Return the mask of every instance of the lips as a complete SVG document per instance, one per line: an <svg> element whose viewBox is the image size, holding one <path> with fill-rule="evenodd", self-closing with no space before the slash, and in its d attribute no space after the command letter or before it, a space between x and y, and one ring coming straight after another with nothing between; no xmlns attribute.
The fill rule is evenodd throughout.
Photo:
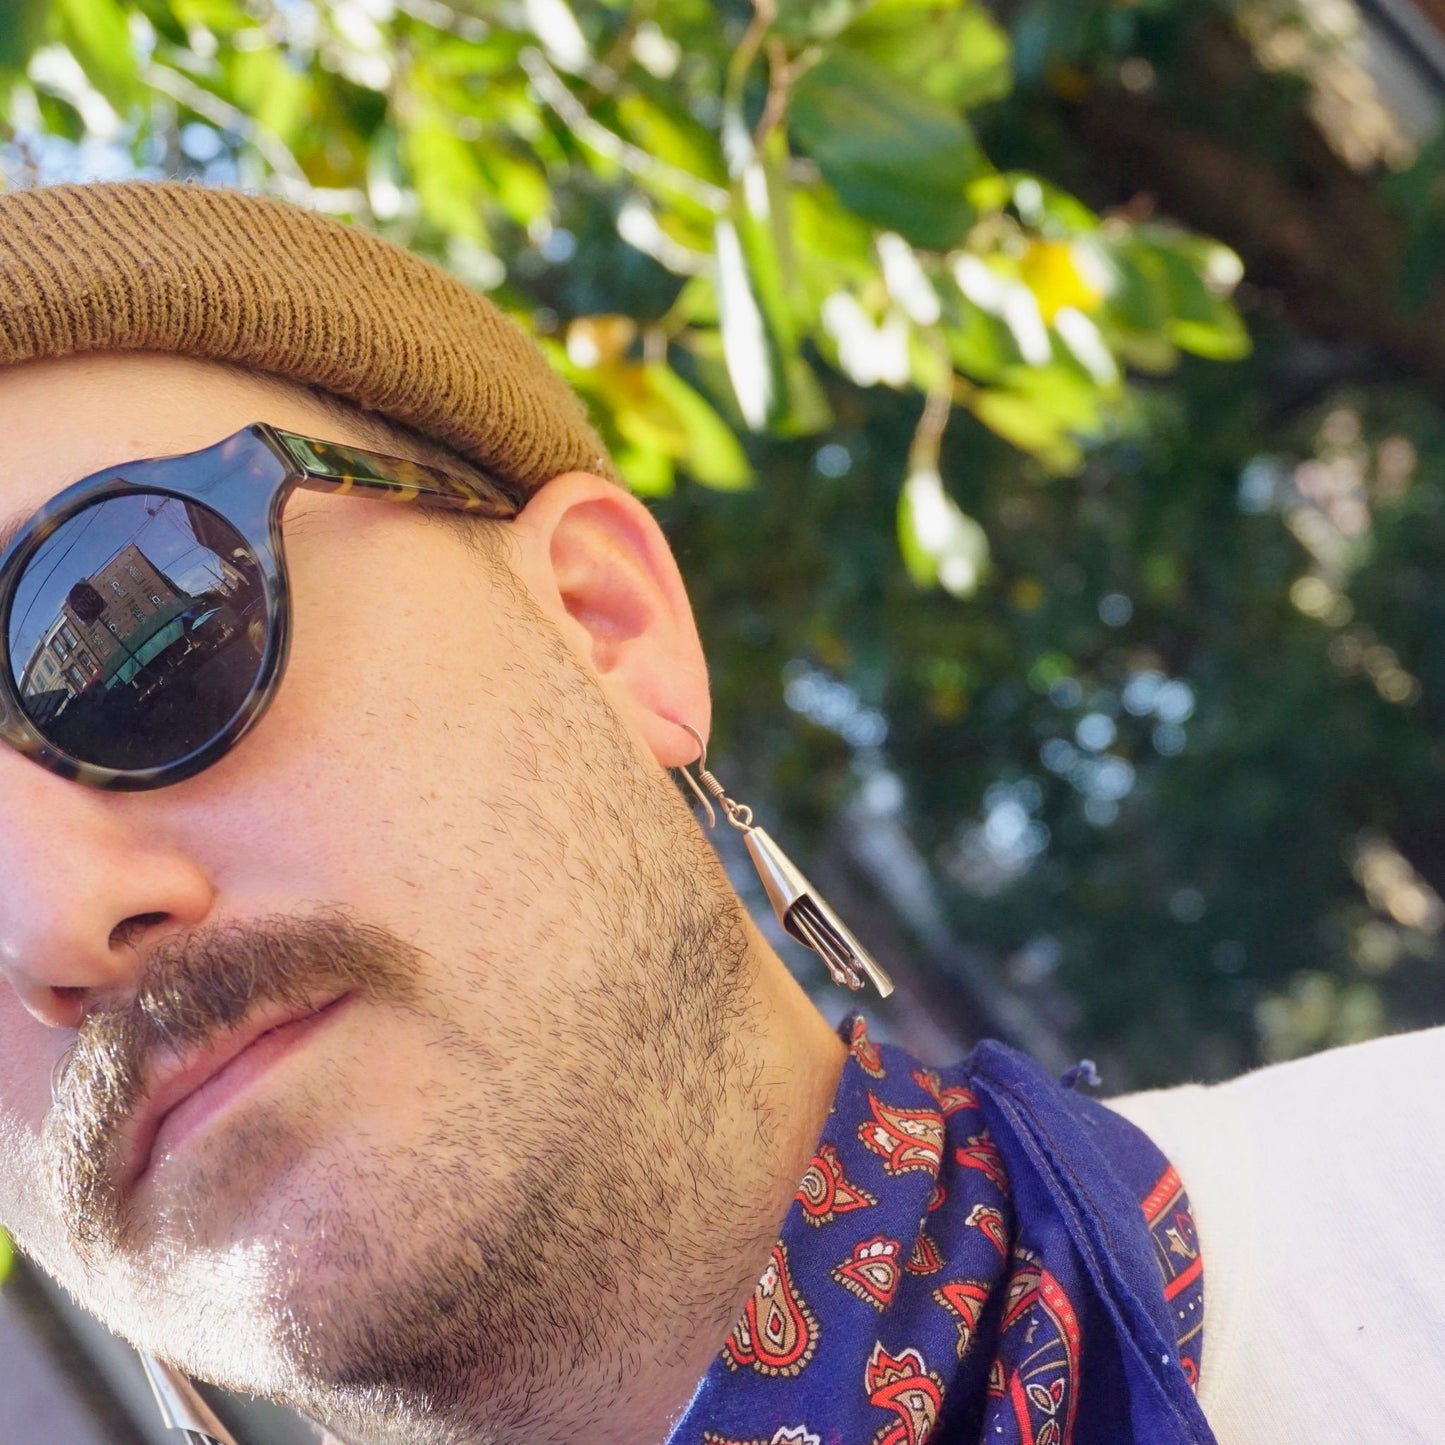
<svg viewBox="0 0 1445 1445"><path fill-rule="evenodd" d="M241 1025L216 1038L207 1047L164 1058L149 1071L142 1101L122 1135L122 1192L128 1192L150 1167L158 1136L173 1118L204 1102L197 1096L214 1094L235 1076L239 1091L250 1082L237 1077L254 1061L263 1072L286 1048L293 1036L311 1032L307 1025L337 1011L349 994L340 993L305 1004L278 1004L261 1007Z"/></svg>

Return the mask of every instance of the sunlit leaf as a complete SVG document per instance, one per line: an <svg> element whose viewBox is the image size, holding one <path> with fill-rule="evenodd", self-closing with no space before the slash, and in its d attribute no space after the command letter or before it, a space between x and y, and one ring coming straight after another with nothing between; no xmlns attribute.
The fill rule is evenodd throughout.
<svg viewBox="0 0 1445 1445"><path fill-rule="evenodd" d="M136 60L126 10L117 0L54 0L54 9L60 36L79 60L91 82L117 109L125 109L139 97L139 83Z"/></svg>
<svg viewBox="0 0 1445 1445"><path fill-rule="evenodd" d="M1021 358L1011 332L1002 320L960 297L959 302L950 309L944 324L944 336L955 366L966 375L978 381L990 381L999 378L1006 368L1017 364Z"/></svg>
<svg viewBox="0 0 1445 1445"><path fill-rule="evenodd" d="M925 467L915 470L906 480L898 506L898 532L901 551L911 576L921 586L937 585L958 597L968 597L977 590L988 568L989 548L987 536L980 524L957 505L945 490L941 476L935 468Z"/></svg>
<svg viewBox="0 0 1445 1445"><path fill-rule="evenodd" d="M831 39L853 22L859 13L868 9L873 0L778 0L775 25L778 32L791 38L815 41Z"/></svg>
<svg viewBox="0 0 1445 1445"><path fill-rule="evenodd" d="M315 89L314 81L299 64L280 51L268 47L233 52L229 58L232 92L235 102L261 125L289 146L295 141L299 129L309 112Z"/></svg>
<svg viewBox="0 0 1445 1445"><path fill-rule="evenodd" d="M720 321L729 378L744 420L753 430L763 430L782 407L785 387L780 349L769 331L735 224L726 217L717 223L715 244Z"/></svg>
<svg viewBox="0 0 1445 1445"><path fill-rule="evenodd" d="M478 243L487 240L487 230L482 217L482 204L488 184L469 145L460 139L444 115L424 98L418 99L415 113L403 128L403 151L424 217L437 227Z"/></svg>
<svg viewBox="0 0 1445 1445"><path fill-rule="evenodd" d="M8 0L0 9L0 82L7 75L13 78L24 73L29 57L44 38L49 7L47 0Z"/></svg>
<svg viewBox="0 0 1445 1445"><path fill-rule="evenodd" d="M1007 33L980 3L970 0L876 0L846 32L844 39L925 96L954 108L971 109L1007 95L1013 85L1012 46Z"/></svg>
<svg viewBox="0 0 1445 1445"><path fill-rule="evenodd" d="M718 490L735 490L747 486L752 478L752 470L745 452L732 430L706 399L666 365L658 363L647 367L648 378L655 394L670 406L682 425L686 440L685 450L679 455L679 461L698 482Z"/></svg>
<svg viewBox="0 0 1445 1445"><path fill-rule="evenodd" d="M490 146L477 153L477 165L486 177L489 188L507 215L520 225L527 226L547 215L551 209L552 193L545 177L532 161L513 155L500 146Z"/></svg>
<svg viewBox="0 0 1445 1445"><path fill-rule="evenodd" d="M202 25L220 34L231 33L251 21L243 0L169 0L165 6L182 25Z"/></svg>
<svg viewBox="0 0 1445 1445"><path fill-rule="evenodd" d="M522 0L522 9L529 27L543 46L553 63L570 72L580 72L586 68L590 57L586 39L568 0Z"/></svg>
<svg viewBox="0 0 1445 1445"><path fill-rule="evenodd" d="M646 447L632 444L614 446L614 457L619 474L632 490L644 497L662 497L672 492L675 484L675 465L671 453L664 449Z"/></svg>
<svg viewBox="0 0 1445 1445"><path fill-rule="evenodd" d="M970 401L970 408L981 422L1006 440L1034 456L1051 470L1061 473L1074 472L1083 462L1083 451L1064 420L1040 407L1035 398L1014 391L987 389L977 393Z"/></svg>
<svg viewBox="0 0 1445 1445"><path fill-rule="evenodd" d="M0 1287L4 1284L14 1264L14 1249L9 1237L4 1231L0 1229Z"/></svg>
<svg viewBox="0 0 1445 1445"><path fill-rule="evenodd" d="M874 224L896 231L917 245L942 250L960 241L975 216L965 189L988 165L967 122L956 112L917 93L908 82L848 48L836 45L822 63L805 73L794 90L790 114L792 132L800 148L812 157L846 206Z"/></svg>
<svg viewBox="0 0 1445 1445"><path fill-rule="evenodd" d="M1180 349L1203 358L1219 361L1238 361L1250 355L1254 344L1239 312L1228 301L1216 300L1209 320L1182 319L1172 322L1168 329L1169 336Z"/></svg>
<svg viewBox="0 0 1445 1445"><path fill-rule="evenodd" d="M661 86L635 87L617 100L616 111L623 131L649 154L699 178L721 186L728 183L727 171L717 137L668 96Z"/></svg>
<svg viewBox="0 0 1445 1445"><path fill-rule="evenodd" d="M729 375L742 414L749 428L787 435L806 434L826 426L830 413L817 380L798 353L782 226L785 194L773 190L767 170L757 161L732 188L733 215L717 224L715 245L720 323Z"/></svg>

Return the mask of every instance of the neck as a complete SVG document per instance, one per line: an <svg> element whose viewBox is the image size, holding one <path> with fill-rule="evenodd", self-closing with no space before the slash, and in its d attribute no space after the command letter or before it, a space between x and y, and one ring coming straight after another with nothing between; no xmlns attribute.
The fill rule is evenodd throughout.
<svg viewBox="0 0 1445 1445"><path fill-rule="evenodd" d="M637 1095L647 1084L619 1079L618 1107L647 1138L614 1144L621 1120L601 1126L581 1145L599 1151L602 1189L594 1203L587 1243L573 1230L553 1240L556 1253L546 1267L574 1280L574 1304L589 1287L603 1290L584 1313L595 1332L585 1339L544 1316L517 1317L510 1326L516 1355L535 1354L537 1367L503 1408L487 1382L480 1382L479 1408L430 1413L413 1401L380 1419L371 1400L340 1433L355 1445L567 1445L583 1438L591 1445L662 1445L711 1365L761 1276L833 1102L848 1051L749 922L746 958L715 1015L648 1044L647 1067L670 1080L660 1117L650 1118Z"/></svg>
<svg viewBox="0 0 1445 1445"><path fill-rule="evenodd" d="M558 1442L587 1438L591 1445L660 1445L679 1418L737 1320L762 1273L832 1106L848 1051L760 935L753 934L753 1005L740 1038L742 1054L708 1149L715 1188L699 1187L679 1210L665 1236L648 1242L649 1266L637 1270L636 1332L578 1382L550 1437ZM528 1445L541 1445L541 1436L532 1432Z"/></svg>

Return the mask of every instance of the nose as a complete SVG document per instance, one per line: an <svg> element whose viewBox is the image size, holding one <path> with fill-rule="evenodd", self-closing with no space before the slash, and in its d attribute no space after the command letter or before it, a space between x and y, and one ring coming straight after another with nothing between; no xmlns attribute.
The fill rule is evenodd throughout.
<svg viewBox="0 0 1445 1445"><path fill-rule="evenodd" d="M0 745L0 973L32 1016L51 1027L75 1028L100 1001L132 991L142 969L143 943L167 932L198 925L206 918L215 895L211 880L195 859L166 835L155 795L106 793L60 778Z"/></svg>

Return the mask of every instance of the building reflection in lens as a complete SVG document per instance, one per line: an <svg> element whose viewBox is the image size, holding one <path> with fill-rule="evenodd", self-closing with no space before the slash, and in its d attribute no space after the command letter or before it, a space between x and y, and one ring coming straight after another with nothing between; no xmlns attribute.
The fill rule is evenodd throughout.
<svg viewBox="0 0 1445 1445"><path fill-rule="evenodd" d="M17 682L28 716L45 735L71 754L112 767L144 767L167 761L199 745L228 722L252 688L265 638L263 594L253 555L230 526L203 507L179 498L131 496L99 506L70 521L51 538L26 570L45 579L30 592L29 614L44 606L57 608L29 652ZM86 565L99 545L110 553L80 578L60 561ZM12 656L20 627L12 620Z"/></svg>

